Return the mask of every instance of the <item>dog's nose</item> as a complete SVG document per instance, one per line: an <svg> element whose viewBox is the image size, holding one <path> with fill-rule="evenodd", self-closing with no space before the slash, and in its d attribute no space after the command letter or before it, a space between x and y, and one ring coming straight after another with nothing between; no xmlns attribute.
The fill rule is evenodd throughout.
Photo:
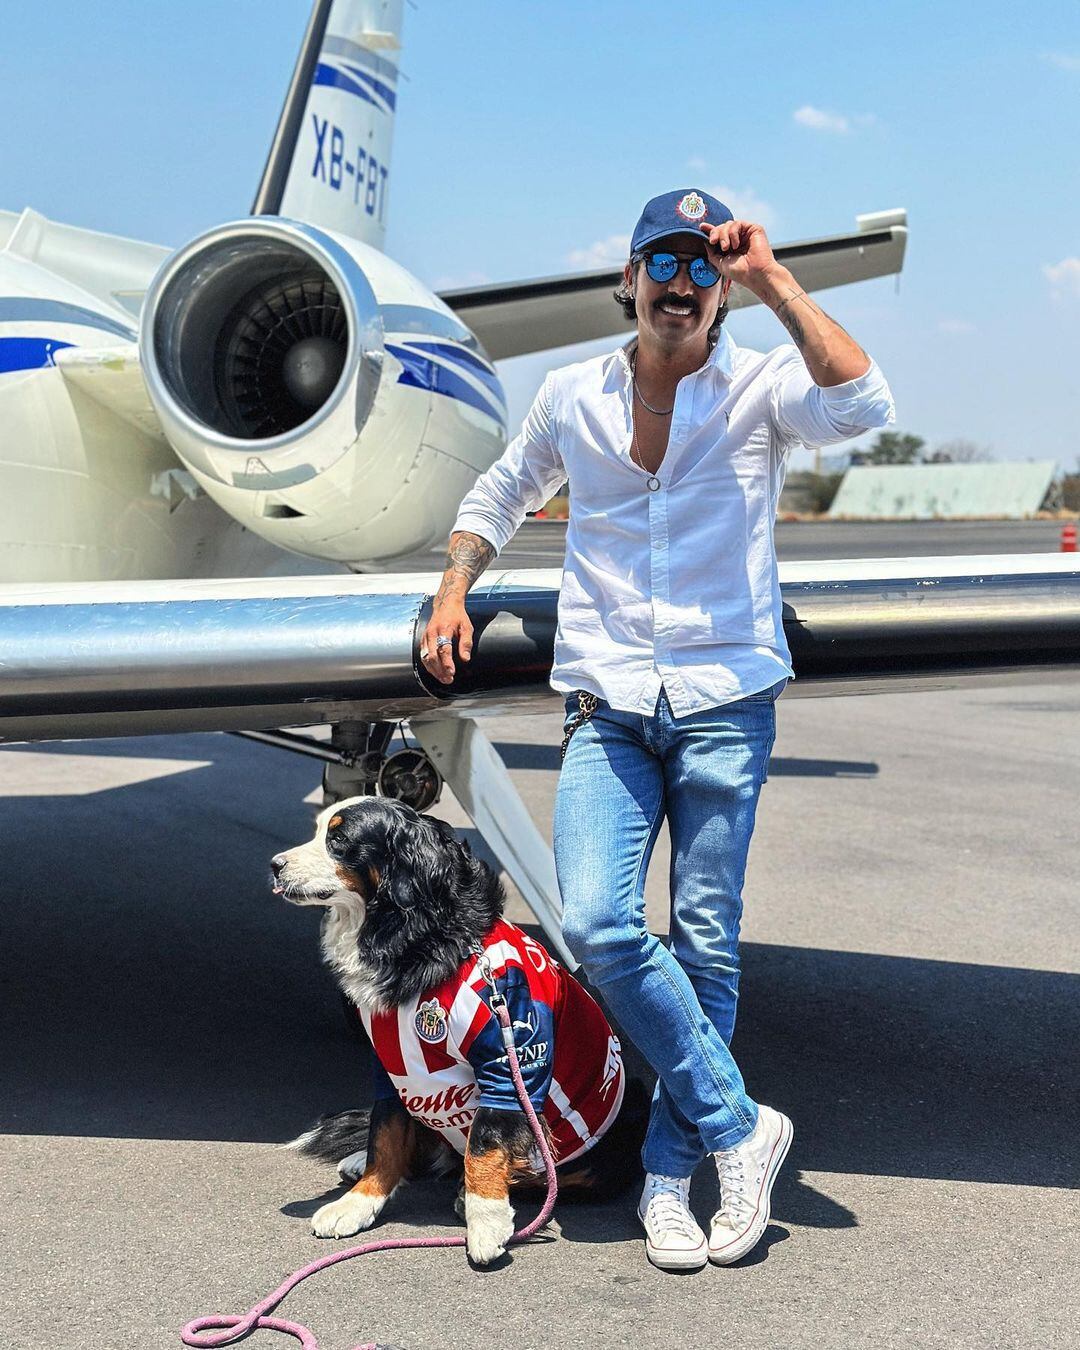
<svg viewBox="0 0 1080 1350"><path fill-rule="evenodd" d="M282 853L273 857L270 864L272 872L275 878L279 876L286 864L287 858L286 854Z"/></svg>

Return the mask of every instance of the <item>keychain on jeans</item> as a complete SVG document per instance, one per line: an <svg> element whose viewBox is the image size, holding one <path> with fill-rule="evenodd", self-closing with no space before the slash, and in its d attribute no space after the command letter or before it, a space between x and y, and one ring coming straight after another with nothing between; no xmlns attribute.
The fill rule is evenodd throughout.
<svg viewBox="0 0 1080 1350"><path fill-rule="evenodd" d="M578 694L579 711L569 726L563 738L561 748L560 761L564 760L570 739L573 734L583 723L591 718L597 706L598 700L596 695L579 689Z"/></svg>

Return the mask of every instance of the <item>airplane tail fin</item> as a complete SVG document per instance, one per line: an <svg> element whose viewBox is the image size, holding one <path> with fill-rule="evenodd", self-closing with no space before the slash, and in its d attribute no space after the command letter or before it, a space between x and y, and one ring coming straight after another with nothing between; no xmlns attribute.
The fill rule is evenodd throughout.
<svg viewBox="0 0 1080 1350"><path fill-rule="evenodd" d="M381 249L384 240L390 173L390 157L397 92L403 0L316 0L314 5L251 214L275 214L326 227Z"/></svg>

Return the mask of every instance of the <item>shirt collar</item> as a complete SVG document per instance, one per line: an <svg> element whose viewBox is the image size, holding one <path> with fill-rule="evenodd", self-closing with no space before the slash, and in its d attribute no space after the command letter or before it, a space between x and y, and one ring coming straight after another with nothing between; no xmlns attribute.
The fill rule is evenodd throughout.
<svg viewBox="0 0 1080 1350"><path fill-rule="evenodd" d="M728 380L733 378L736 347L734 341L724 325L721 329L717 340L711 352L706 365L716 370Z"/></svg>
<svg viewBox="0 0 1080 1350"><path fill-rule="evenodd" d="M730 381L733 376L736 345L724 326L720 332L702 369L714 371L725 379ZM629 382L631 375L630 356L637 341L636 333L627 343L617 349L612 355L609 371L609 379L621 377L624 382Z"/></svg>

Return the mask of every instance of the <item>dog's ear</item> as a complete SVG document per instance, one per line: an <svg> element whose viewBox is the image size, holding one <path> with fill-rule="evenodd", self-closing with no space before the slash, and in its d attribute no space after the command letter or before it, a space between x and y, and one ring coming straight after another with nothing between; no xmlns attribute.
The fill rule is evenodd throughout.
<svg viewBox="0 0 1080 1350"><path fill-rule="evenodd" d="M419 910L434 917L449 912L452 907L451 892L455 877L458 845L451 829L443 822L420 815L415 821L407 818L397 821L387 841L386 863L375 898L377 904L381 899L404 913Z"/></svg>

